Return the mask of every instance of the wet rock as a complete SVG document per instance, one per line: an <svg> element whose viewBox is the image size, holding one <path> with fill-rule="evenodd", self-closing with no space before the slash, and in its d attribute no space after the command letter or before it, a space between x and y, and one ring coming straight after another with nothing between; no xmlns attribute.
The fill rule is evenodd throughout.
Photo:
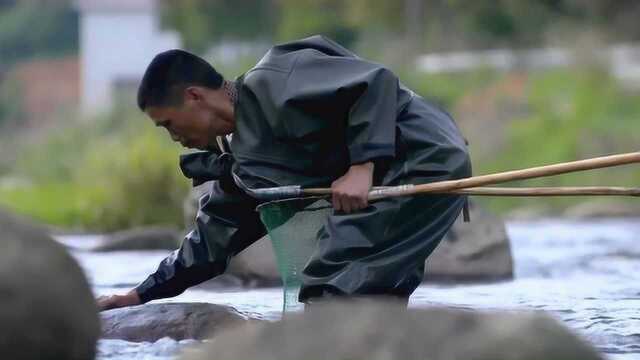
<svg viewBox="0 0 640 360"><path fill-rule="evenodd" d="M158 304L149 304L106 311L101 313L102 323L102 337L108 339L119 339L134 342L148 341L153 342L165 337L169 337L175 340L192 339L203 339L210 335L218 333L222 328L243 324L249 319L245 316L231 307L205 303L162 303Z"/></svg>
<svg viewBox="0 0 640 360"><path fill-rule="evenodd" d="M168 227L155 226L151 227L141 227L114 233L106 237L101 244L91 250L95 251L105 252L110 251L141 250L170 250L178 248L183 236L182 232L174 228Z"/></svg>
<svg viewBox="0 0 640 360"><path fill-rule="evenodd" d="M272 323L250 324L223 332L201 347L199 351L182 356L182 360L280 360L325 359L339 360L356 359L386 360L409 359L448 360L453 359L478 360L531 360L552 359L575 360L598 360L603 359L592 347L580 339L555 320L541 313L481 313L472 311L440 309L407 310L395 304L385 303L358 302L351 304L330 304L320 305L302 314L290 316L283 321Z"/></svg>
<svg viewBox="0 0 640 360"><path fill-rule="evenodd" d="M94 359L99 332L99 320L94 299L87 281L80 267L61 245L56 242L41 228L35 226L4 211L0 210L0 324L0 353L4 359L60 359L81 360Z"/></svg>
<svg viewBox="0 0 640 360"><path fill-rule="evenodd" d="M464 224L462 217L458 218L452 228L426 262L425 281L432 281L443 280L450 281L483 281L513 278L513 260L510 247L510 241L505 229L504 222L499 218L493 215L470 200L470 212L471 222Z"/></svg>
<svg viewBox="0 0 640 360"><path fill-rule="evenodd" d="M567 209L563 216L573 219L608 218L625 217L640 217L640 204L637 200L633 200L635 203L611 199L597 199L595 200L585 201Z"/></svg>

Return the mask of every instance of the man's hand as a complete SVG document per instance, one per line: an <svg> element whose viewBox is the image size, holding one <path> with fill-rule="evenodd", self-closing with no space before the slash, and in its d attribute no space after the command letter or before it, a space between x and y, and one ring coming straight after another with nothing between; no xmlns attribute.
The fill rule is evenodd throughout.
<svg viewBox="0 0 640 360"><path fill-rule="evenodd" d="M332 191L332 201L334 209L338 211L342 211L349 213L362 209L368 206L368 194L371 189L374 165L371 161L363 164L352 165L347 172L347 173L333 182L331 187Z"/></svg>
<svg viewBox="0 0 640 360"><path fill-rule="evenodd" d="M96 301L100 311L136 305L140 305L141 301L136 291L131 289L127 294L123 295L99 296Z"/></svg>

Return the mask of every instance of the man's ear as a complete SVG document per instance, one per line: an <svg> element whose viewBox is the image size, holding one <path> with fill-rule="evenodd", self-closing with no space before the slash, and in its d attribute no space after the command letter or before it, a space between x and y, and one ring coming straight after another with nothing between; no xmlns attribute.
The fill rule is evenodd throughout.
<svg viewBox="0 0 640 360"><path fill-rule="evenodd" d="M184 89L184 98L185 102L189 101L196 102L200 101L203 99L203 95L202 91L203 90L198 87L194 86L190 86Z"/></svg>

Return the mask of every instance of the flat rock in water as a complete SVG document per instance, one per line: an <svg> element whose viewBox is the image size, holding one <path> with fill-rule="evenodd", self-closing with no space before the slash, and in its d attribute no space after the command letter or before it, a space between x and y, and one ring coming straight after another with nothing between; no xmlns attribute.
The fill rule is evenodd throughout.
<svg viewBox="0 0 640 360"><path fill-rule="evenodd" d="M248 318L244 315L231 307L206 303L161 303L159 304L148 304L105 311L101 313L102 323L102 337L108 339L119 339L134 342L140 342L144 341L153 342L165 337L169 337L176 340L191 339L204 339L219 332L222 328L239 325L247 322Z"/></svg>
<svg viewBox="0 0 640 360"><path fill-rule="evenodd" d="M604 359L591 346L579 338L557 321L542 313L481 313L473 311L442 309L407 309L392 303L359 302L348 304L321 304L302 314L294 315L274 323L249 324L223 332L194 352L183 355L182 360L286 360L319 359L346 360L358 359L381 360L416 359L443 360L600 360Z"/></svg>
<svg viewBox="0 0 640 360"><path fill-rule="evenodd" d="M177 229L169 227L155 226L149 227L141 227L114 233L106 237L101 244L92 249L94 251L100 251L104 252L109 251L142 250L172 250L179 247L182 237L182 233Z"/></svg>
<svg viewBox="0 0 640 360"><path fill-rule="evenodd" d="M0 210L0 354L3 359L57 359L80 360L94 359L100 330L97 308L87 280L79 265L44 229Z"/></svg>
<svg viewBox="0 0 640 360"><path fill-rule="evenodd" d="M483 281L509 279L513 277L513 260L510 245L510 241L503 221L499 218L470 201L470 212L471 222L464 223L461 215L454 225L426 262L425 281L431 281L445 280L450 281Z"/></svg>

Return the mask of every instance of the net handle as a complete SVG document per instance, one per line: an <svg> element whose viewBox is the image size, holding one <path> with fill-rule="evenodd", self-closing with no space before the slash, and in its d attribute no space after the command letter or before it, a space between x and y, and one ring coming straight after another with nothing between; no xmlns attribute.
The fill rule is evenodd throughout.
<svg viewBox="0 0 640 360"><path fill-rule="evenodd" d="M472 177L417 185L402 185L393 187L374 189L370 192L369 200L389 197L431 193L435 194L452 193L462 193L470 195L501 196L564 196L597 195L640 196L640 188L610 187L573 187L521 188L488 188L482 186L498 184L511 181L538 178L581 171L604 168L634 163L640 163L640 151L631 153L621 154L562 163ZM331 189L323 188L311 188L309 189L301 189L302 195L331 195ZM457 192L465 188L466 192Z"/></svg>

